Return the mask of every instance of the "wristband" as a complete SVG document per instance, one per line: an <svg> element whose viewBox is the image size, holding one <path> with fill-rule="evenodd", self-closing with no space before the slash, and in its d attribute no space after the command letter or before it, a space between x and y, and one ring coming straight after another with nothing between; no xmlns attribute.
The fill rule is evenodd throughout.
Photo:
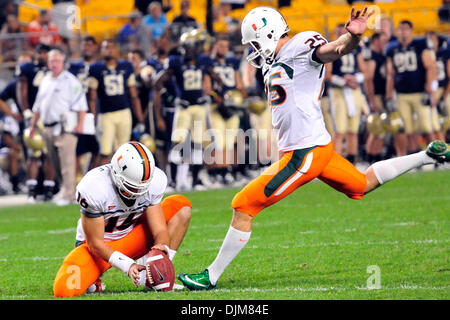
<svg viewBox="0 0 450 320"><path fill-rule="evenodd" d="M439 84L437 80L433 80L431 83L430 87L432 92L436 92L439 88Z"/></svg>
<svg viewBox="0 0 450 320"><path fill-rule="evenodd" d="M360 72L359 72L355 74L356 81L360 84L364 82L364 75Z"/></svg>
<svg viewBox="0 0 450 320"><path fill-rule="evenodd" d="M108 262L114 267L121 271L127 275L131 266L131 265L135 263L134 260L125 255L118 251L114 251L110 258Z"/></svg>
<svg viewBox="0 0 450 320"><path fill-rule="evenodd" d="M330 82L334 85L340 87L341 87L345 86L346 82L345 79L339 76L335 75L334 74L331 78Z"/></svg>

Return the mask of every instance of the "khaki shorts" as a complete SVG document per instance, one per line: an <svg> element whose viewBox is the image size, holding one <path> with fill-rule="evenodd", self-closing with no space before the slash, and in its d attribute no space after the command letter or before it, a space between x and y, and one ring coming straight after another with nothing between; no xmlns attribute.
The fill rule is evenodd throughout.
<svg viewBox="0 0 450 320"><path fill-rule="evenodd" d="M234 115L227 119L225 119L217 112L212 112L210 117L211 123L212 134L215 140L215 145L216 150L220 151L225 150L233 150L237 135L237 131L239 127L240 120L238 115Z"/></svg>
<svg viewBox="0 0 450 320"><path fill-rule="evenodd" d="M397 105L399 113L404 123L405 129L405 133L409 135L418 132L427 134L432 132L432 112L430 106L423 105L422 100L423 93L414 93L410 94L397 94Z"/></svg>
<svg viewBox="0 0 450 320"><path fill-rule="evenodd" d="M129 141L131 136L132 130L132 119L131 110L128 108L122 110L100 114L98 122L99 130L100 154L103 155L110 155L120 146L125 143Z"/></svg>
<svg viewBox="0 0 450 320"><path fill-rule="evenodd" d="M250 120L252 128L257 130L257 133L258 139L265 140L269 139L269 137L274 139L275 134L272 134L272 122L271 111L269 107L268 107L260 114L259 115L255 114L250 114Z"/></svg>
<svg viewBox="0 0 450 320"><path fill-rule="evenodd" d="M357 133L359 128L361 113L363 109L367 109L367 102L360 89L356 89L352 90L355 108L353 116L349 116L347 104L343 93L343 89L337 88L331 88L329 91L330 94L331 110L332 117L334 121L334 127L336 132L341 134L346 133Z"/></svg>
<svg viewBox="0 0 450 320"><path fill-rule="evenodd" d="M322 112L324 119L325 125L327 130L331 136L334 134L333 120L331 114L330 106L330 102L328 97L322 97L321 102L321 106Z"/></svg>
<svg viewBox="0 0 450 320"><path fill-rule="evenodd" d="M174 117L174 122L171 140L174 143L181 143L185 141L189 132L191 133L191 139L193 143L199 144L203 144L203 138L206 128L207 107L202 105L192 105L186 108L177 108Z"/></svg>

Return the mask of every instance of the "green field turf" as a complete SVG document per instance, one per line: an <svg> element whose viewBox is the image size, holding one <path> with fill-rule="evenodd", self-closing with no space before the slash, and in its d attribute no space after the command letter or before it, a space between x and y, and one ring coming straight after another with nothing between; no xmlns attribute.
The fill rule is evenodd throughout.
<svg viewBox="0 0 450 320"><path fill-rule="evenodd" d="M110 270L102 277L107 287L104 293L79 296L75 299L379 299L450 299L450 267L448 250L450 238L450 170L409 174L387 184L359 201L351 200L318 181L304 186L279 203L263 211L255 220L252 236L247 246L222 275L216 291L156 293L134 288L129 279L117 270ZM65 255L73 248L76 223L79 216L78 206L74 205L63 209L49 204L6 208L0 209L0 299L52 299L52 285L54 277ZM194 207L191 225L174 261L176 272L197 272L209 265L215 257L226 233L231 219L230 203L237 189L187 193ZM367 280L371 275L366 268L377 265L381 273L381 289L368 291Z"/></svg>

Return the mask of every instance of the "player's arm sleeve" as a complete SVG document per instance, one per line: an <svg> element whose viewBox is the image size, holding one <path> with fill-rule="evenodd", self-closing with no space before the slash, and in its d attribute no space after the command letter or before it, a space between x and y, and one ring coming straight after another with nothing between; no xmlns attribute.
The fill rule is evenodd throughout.
<svg viewBox="0 0 450 320"><path fill-rule="evenodd" d="M177 56L170 56L169 58L168 69L176 70L181 67L181 64Z"/></svg>
<svg viewBox="0 0 450 320"><path fill-rule="evenodd" d="M91 218L95 218L103 216L104 211L101 204L98 200L95 199L91 196L92 192L90 193L86 192L85 188L79 185L76 189L76 197L77 201L80 205L80 212L87 217Z"/></svg>
<svg viewBox="0 0 450 320"><path fill-rule="evenodd" d="M94 89L95 91L98 87L99 83L98 77L95 70L94 66L90 66L88 73L88 81L87 79L88 88Z"/></svg>
<svg viewBox="0 0 450 320"><path fill-rule="evenodd" d="M151 204L152 206L155 205L160 204L164 195L167 185L167 177L163 171L159 170L154 174L159 176L157 178L153 177L154 181L158 181L158 188L157 195L153 197Z"/></svg>
<svg viewBox="0 0 450 320"><path fill-rule="evenodd" d="M363 48L361 51L362 56L364 60L365 61L369 61L373 59L372 55L372 51L368 48Z"/></svg>
<svg viewBox="0 0 450 320"><path fill-rule="evenodd" d="M30 77L30 73L32 69L32 64L30 63L22 63L19 67L18 72L17 70L16 75L19 77L23 77L28 79Z"/></svg>
<svg viewBox="0 0 450 320"><path fill-rule="evenodd" d="M320 34L321 33L311 31L307 31L297 35L295 41L297 42L294 54L297 57L306 56L309 62L313 66L319 66L324 63L317 57L316 53L316 49L321 46L327 44L328 42L325 37Z"/></svg>
<svg viewBox="0 0 450 320"><path fill-rule="evenodd" d="M136 79L134 73L130 73L127 79L127 86L130 87L136 86Z"/></svg>

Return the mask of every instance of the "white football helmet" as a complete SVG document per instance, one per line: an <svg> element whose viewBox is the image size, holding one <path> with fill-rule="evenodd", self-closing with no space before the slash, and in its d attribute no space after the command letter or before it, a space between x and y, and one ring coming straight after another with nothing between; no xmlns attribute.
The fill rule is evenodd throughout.
<svg viewBox="0 0 450 320"><path fill-rule="evenodd" d="M128 199L135 199L145 194L148 190L150 186L155 169L155 162L152 154L146 146L138 142L133 141L124 144L117 149L111 160L111 167L112 179L122 196Z"/></svg>
<svg viewBox="0 0 450 320"><path fill-rule="evenodd" d="M270 7L258 7L251 10L244 18L241 26L242 40L242 44L250 44L253 48L253 52L246 57L249 63L258 68L261 68L266 62L271 63L274 57L275 49L280 38L290 30L283 16L277 10Z"/></svg>

